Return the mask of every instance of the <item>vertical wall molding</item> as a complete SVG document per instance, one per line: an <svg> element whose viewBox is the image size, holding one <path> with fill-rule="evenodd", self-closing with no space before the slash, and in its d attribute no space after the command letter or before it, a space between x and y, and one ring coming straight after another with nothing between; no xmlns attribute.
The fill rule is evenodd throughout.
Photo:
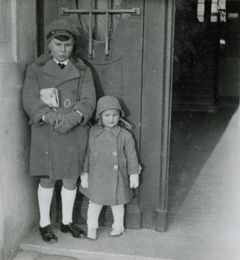
<svg viewBox="0 0 240 260"><path fill-rule="evenodd" d="M10 3L10 22L11 40L11 49L13 61L17 62L17 7L16 0L11 0Z"/></svg>

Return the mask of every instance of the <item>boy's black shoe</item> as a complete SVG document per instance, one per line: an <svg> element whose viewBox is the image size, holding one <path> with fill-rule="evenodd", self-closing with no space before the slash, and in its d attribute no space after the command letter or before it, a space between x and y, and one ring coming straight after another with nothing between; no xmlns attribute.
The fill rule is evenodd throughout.
<svg viewBox="0 0 240 260"><path fill-rule="evenodd" d="M57 237L54 233L51 225L48 225L44 227L39 227L39 230L43 240L48 243L56 243L58 241Z"/></svg>
<svg viewBox="0 0 240 260"><path fill-rule="evenodd" d="M84 238L86 237L86 233L75 224L74 223L70 223L66 225L65 226L62 222L61 225L60 230L64 233L70 232L71 233L73 237L78 238Z"/></svg>

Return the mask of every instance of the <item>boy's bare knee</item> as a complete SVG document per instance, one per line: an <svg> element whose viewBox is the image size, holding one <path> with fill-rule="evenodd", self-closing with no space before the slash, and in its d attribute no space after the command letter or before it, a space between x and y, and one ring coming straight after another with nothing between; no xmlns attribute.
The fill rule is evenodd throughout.
<svg viewBox="0 0 240 260"><path fill-rule="evenodd" d="M69 190L73 190L76 189L77 185L77 179L63 179L63 187Z"/></svg>
<svg viewBox="0 0 240 260"><path fill-rule="evenodd" d="M55 184L55 181L48 178L40 178L40 185L44 188L53 188Z"/></svg>

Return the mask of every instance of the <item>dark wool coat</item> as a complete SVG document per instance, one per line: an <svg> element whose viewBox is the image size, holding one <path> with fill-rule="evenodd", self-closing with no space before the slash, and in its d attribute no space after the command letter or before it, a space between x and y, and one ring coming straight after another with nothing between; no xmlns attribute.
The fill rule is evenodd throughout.
<svg viewBox="0 0 240 260"><path fill-rule="evenodd" d="M53 179L72 178L76 178L80 175L85 154L88 136L88 130L87 123L91 117L96 105L96 98L94 85L91 71L80 59L76 60L70 59L66 67L62 71L52 58L46 60L46 62L41 62L41 57L28 67L23 88L23 106L30 119L31 131L30 171L30 175L47 176ZM42 120L43 115L50 111L50 108L40 100L40 90L46 88L52 88L54 87L58 89L60 106L56 109L63 113L67 113L73 109L79 110L83 115L84 119L82 123L66 134L57 133L49 124L45 124ZM67 103L71 107L64 108L64 102L67 98Z"/></svg>
<svg viewBox="0 0 240 260"><path fill-rule="evenodd" d="M84 172L88 172L88 178L89 184L87 189L81 187L80 191L88 197L93 202L103 205L115 205L128 203L133 194L133 193L129 186L129 175L139 173L139 165L135 147L135 142L130 132L125 129L118 126L111 129L105 129L97 125L96 125L91 128L89 135L89 140L87 152L84 165Z"/></svg>

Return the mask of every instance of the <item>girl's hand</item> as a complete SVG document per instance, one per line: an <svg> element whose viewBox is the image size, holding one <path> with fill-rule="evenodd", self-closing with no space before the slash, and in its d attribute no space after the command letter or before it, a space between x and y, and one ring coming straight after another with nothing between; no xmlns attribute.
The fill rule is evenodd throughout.
<svg viewBox="0 0 240 260"><path fill-rule="evenodd" d="M130 188L137 188L139 185L139 174L131 174L130 177Z"/></svg>
<svg viewBox="0 0 240 260"><path fill-rule="evenodd" d="M82 173L80 177L81 179L81 186L84 188L88 188L88 174L89 173L85 172L83 173Z"/></svg>

